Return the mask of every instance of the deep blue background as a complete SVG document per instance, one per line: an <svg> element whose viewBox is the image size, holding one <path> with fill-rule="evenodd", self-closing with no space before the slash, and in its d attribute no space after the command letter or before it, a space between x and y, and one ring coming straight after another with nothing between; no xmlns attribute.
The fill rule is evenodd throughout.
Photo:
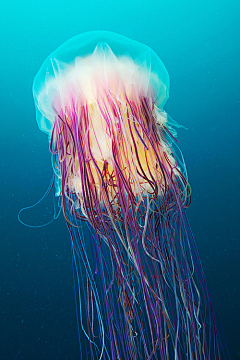
<svg viewBox="0 0 240 360"><path fill-rule="evenodd" d="M39 131L37 127L31 89L33 78L46 57L58 46L71 37L82 32L101 29L113 31L147 44L160 56L169 71L171 81L170 98L164 108L171 116L189 129L179 131L180 146L186 159L193 198L188 213L212 296L215 303L232 359L240 359L240 307L239 303L240 281L239 189L240 185L239 137L240 133L240 91L239 1L207 0L132 1L88 0L71 1L57 0L12 0L1 3L0 12L1 55L0 60L0 125L1 162L0 179L1 183L0 224L0 359L65 359L73 360L78 359L78 349L71 267L70 244L69 237L62 216L46 228L32 229L22 226L17 219L18 210L37 201L47 188L51 177L51 167L47 136ZM39 212L30 214L28 220L36 223L49 217L51 203L45 203Z"/></svg>

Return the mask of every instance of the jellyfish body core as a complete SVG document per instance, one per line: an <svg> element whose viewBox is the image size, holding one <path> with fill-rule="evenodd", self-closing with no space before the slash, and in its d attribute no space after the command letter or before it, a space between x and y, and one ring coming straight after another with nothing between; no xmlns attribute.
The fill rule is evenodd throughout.
<svg viewBox="0 0 240 360"><path fill-rule="evenodd" d="M34 80L33 90L39 128L49 135L50 148L55 176L56 196L62 197L62 208L72 241L80 347L80 358L85 359L221 359L215 315L191 231L184 210L190 205L190 192L183 160L175 139L177 124L162 110L169 93L169 76L162 62L149 47L113 33L99 31L79 35L66 42L46 59ZM88 225L88 234L83 227L83 222Z"/></svg>

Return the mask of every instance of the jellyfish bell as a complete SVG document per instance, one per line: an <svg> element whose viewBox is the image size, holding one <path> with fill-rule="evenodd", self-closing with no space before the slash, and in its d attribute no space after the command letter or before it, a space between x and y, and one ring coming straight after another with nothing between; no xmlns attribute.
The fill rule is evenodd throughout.
<svg viewBox="0 0 240 360"><path fill-rule="evenodd" d="M84 344L81 355L83 359L200 359L209 360L221 358L217 337L216 320L192 234L184 210L190 203L190 191L183 162L178 157L172 125L176 125L162 108L169 96L169 75L162 62L152 49L145 45L113 33L102 31L97 31L79 35L64 43L45 60L34 80L33 91L39 128L49 136L50 148L55 176L56 195L62 198L62 208L73 244L73 260L76 271L75 276L78 322L81 329L80 343ZM80 227L83 220L89 224L89 233L87 238Z"/></svg>
<svg viewBox="0 0 240 360"><path fill-rule="evenodd" d="M138 91L144 94L148 93L149 85L154 94L154 100L158 106L162 107L168 98L169 92L169 75L164 65L154 51L147 46L117 34L105 31L91 31L74 37L62 45L51 54L46 59L35 77L33 85L33 93L36 106L38 124L40 129L49 134L53 123L56 112L52 105L52 101L54 97L63 96L64 100L72 93L73 88L77 88L77 93L83 91L82 96L91 99L92 92L94 91L94 75L102 80L104 85L108 86L110 80L109 75L113 76L111 83L115 80L117 85L131 86L132 83L137 85ZM121 76L116 77L117 73Z"/></svg>

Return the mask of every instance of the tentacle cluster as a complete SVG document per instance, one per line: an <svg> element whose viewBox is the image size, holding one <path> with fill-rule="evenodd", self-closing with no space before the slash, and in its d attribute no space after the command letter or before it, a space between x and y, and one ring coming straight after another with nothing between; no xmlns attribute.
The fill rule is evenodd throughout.
<svg viewBox="0 0 240 360"><path fill-rule="evenodd" d="M183 164L173 149L175 140L168 126L166 113L158 109L151 98L134 96L134 88L130 95L123 91L118 96L109 90L100 89L97 94L96 101L91 103L73 100L58 113L53 126L50 147L53 157L53 165L56 177L61 185L59 192L62 197L63 211L73 243L73 257L76 270L75 277L77 291L79 324L81 330L82 359L190 359L221 359L213 310L192 234L184 210L190 203L190 190ZM84 220L89 228L82 226Z"/></svg>

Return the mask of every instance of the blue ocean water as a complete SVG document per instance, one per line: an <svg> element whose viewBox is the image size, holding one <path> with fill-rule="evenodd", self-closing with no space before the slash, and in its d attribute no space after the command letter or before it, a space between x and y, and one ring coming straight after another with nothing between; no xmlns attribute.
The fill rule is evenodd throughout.
<svg viewBox="0 0 240 360"><path fill-rule="evenodd" d="M73 289L70 241L62 215L47 227L36 229L25 227L18 222L17 215L21 207L33 204L39 199L48 187L52 174L47 136L39 131L35 118L35 111L32 96L32 80L45 58L68 38L83 32L102 29L116 32L148 45L157 53L167 68L171 79L170 97L164 108L167 112L188 130L180 129L178 139L186 161L192 192L192 203L187 212L198 248L208 284L222 327L232 360L240 359L239 250L239 182L240 178L239 161L240 109L239 96L240 84L239 61L240 56L239 35L239 1L160 1L73 1L19 1L13 0L1 4L0 18L1 38L1 73L0 98L1 110L0 125L1 156L0 253L0 301L1 305L0 328L0 359L79 359L78 342ZM52 204L49 200L39 212L32 212L26 220L35 224L49 219Z"/></svg>

